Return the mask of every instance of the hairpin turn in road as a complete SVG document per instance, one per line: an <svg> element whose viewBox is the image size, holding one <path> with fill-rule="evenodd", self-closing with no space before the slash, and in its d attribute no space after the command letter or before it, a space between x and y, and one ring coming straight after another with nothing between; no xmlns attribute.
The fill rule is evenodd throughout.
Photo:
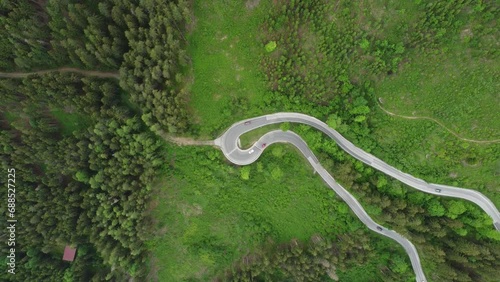
<svg viewBox="0 0 500 282"><path fill-rule="evenodd" d="M290 143L297 147L324 181L345 201L360 220L371 230L394 240L404 248L409 257L418 282L426 281L415 246L408 240L396 232L383 227L372 220L360 204L349 192L336 182L332 176L326 171L301 137L290 131L275 130L265 134L248 149L244 150L238 147L238 142L241 135L254 129L268 125L285 122L291 122L309 125L321 131L330 137L343 149L353 157L374 168L418 190L435 195L460 198L471 201L483 209L493 220L494 227L500 232L500 213L493 203L483 194L473 190L437 184L429 183L398 170L374 156L357 147L325 123L311 116L298 113L275 113L245 120L235 123L221 136L213 142L220 147L227 159L238 165L244 165L251 164L259 158L265 148L274 143Z"/></svg>

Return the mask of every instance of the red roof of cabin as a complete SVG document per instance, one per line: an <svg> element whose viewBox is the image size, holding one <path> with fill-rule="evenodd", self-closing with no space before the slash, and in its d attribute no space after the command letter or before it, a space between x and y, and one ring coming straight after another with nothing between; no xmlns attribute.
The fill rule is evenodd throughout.
<svg viewBox="0 0 500 282"><path fill-rule="evenodd" d="M66 246L64 251L63 260L66 261L73 261L75 257L76 251L76 249L69 247L71 246Z"/></svg>

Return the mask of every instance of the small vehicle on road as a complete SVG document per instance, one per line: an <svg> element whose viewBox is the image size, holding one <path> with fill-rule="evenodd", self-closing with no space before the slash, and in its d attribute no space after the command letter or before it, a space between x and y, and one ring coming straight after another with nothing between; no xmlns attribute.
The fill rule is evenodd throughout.
<svg viewBox="0 0 500 282"><path fill-rule="evenodd" d="M441 189L435 189L435 192L439 192L437 193L441 192Z"/></svg>
<svg viewBox="0 0 500 282"><path fill-rule="evenodd" d="M244 125L248 125L251 124L251 121L248 121L244 122Z"/></svg>
<svg viewBox="0 0 500 282"><path fill-rule="evenodd" d="M265 143L264 143L260 146L263 148L265 148L267 144Z"/></svg>
<svg viewBox="0 0 500 282"><path fill-rule="evenodd" d="M247 153L252 154L254 151L254 149L252 149Z"/></svg>
<svg viewBox="0 0 500 282"><path fill-rule="evenodd" d="M383 227L378 226L377 225L377 229L380 231L384 230L381 228Z"/></svg>

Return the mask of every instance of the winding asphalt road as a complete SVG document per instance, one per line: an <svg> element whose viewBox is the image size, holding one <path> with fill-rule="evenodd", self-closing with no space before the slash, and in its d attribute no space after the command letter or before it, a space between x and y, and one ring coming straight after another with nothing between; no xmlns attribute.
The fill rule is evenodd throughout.
<svg viewBox="0 0 500 282"><path fill-rule="evenodd" d="M423 180L400 171L357 147L323 122L313 117L298 113L276 113L240 121L232 125L225 133L214 141L215 145L219 146L228 160L238 165L244 165L251 164L259 158L265 148L274 143L283 142L292 144L298 148L321 177L349 206L360 220L371 230L394 240L402 246L409 256L418 282L426 281L416 248L411 242L396 232L383 227L372 220L360 204L347 190L337 183L331 175L326 171L301 137L290 131L275 130L264 135L250 148L244 150L238 147L238 142L241 135L254 129L268 125L285 122L292 122L310 125L328 135L343 149L353 157L418 190L436 195L460 198L471 201L479 206L493 219L494 227L500 231L500 213L493 203L484 195L476 191L444 185L428 183Z"/></svg>

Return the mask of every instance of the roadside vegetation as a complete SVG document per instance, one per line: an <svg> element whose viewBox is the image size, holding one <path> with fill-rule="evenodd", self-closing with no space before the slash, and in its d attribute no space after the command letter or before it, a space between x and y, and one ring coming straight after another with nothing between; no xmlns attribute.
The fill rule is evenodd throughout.
<svg viewBox="0 0 500 282"><path fill-rule="evenodd" d="M376 237L352 214L344 203L313 174L305 159L293 149L277 143L269 147L258 162L248 166L239 167L228 164L221 152L212 148L182 147L176 149L169 165L169 172L163 182L158 184L162 188L155 197L156 218L161 219L158 223L158 229L163 231L158 237L150 242L157 261L159 281L172 280L184 281L191 280L203 281L218 276L222 279L235 261L241 262L242 269L251 268L259 272L258 267L250 262L260 265L259 259L272 254L273 245L294 241L289 250L295 252L297 245L309 240L313 233L324 236L335 243L329 248L341 248L334 255L339 263L334 265L340 272L365 261L374 261L365 268L371 272L390 261L406 257L404 252L388 240L381 241L368 239ZM283 250L283 254L275 254L284 258L289 251ZM324 250L318 259L328 255L328 251ZM361 243L362 249L353 248ZM383 256L379 261L376 255ZM302 270L298 270L295 274L299 275ZM357 234L349 239L351 233Z"/></svg>
<svg viewBox="0 0 500 282"><path fill-rule="evenodd" d="M482 128L478 125L472 139L495 138L495 126L489 126L486 117L494 117L495 97L490 96L498 88L493 79L496 75L495 64L480 69L470 62L476 58L498 61L494 40L494 19L498 8L493 2L455 1L447 3L435 1L410 2L388 1L355 2L299 1L277 1L263 20L257 37L265 53L261 53L261 70L266 76L267 89L258 110L249 106L246 113L262 114L279 111L296 111L306 113L324 120L357 145L405 171L428 181L476 189L486 194L498 205L498 144L475 144L458 139L433 122L422 120L399 120L384 113L377 105L379 96L387 106L401 91L415 91L416 103L423 108L427 102L431 112L423 113L437 118L452 117L442 122L469 138L463 126L482 119ZM493 281L497 257L498 236L489 218L473 205L464 201L445 199L417 192L354 160L320 133L306 127L291 125L292 129L305 138L335 178L354 194L376 220L402 233L418 246L429 281L467 281L476 280ZM404 280L413 275L407 258L403 256L375 267L387 275L379 280ZM277 274L257 261L261 251L256 250L256 257L244 257L235 264L241 268L239 279ZM354 277L360 270L354 267L337 271L341 277ZM241 167L240 178L251 179L255 169ZM249 117L235 112L224 123L223 129L233 121ZM466 28L479 29L473 38L463 39ZM413 73L433 80L418 79L418 85L412 85ZM307 181L297 179L295 185L307 187ZM284 145L273 145L268 151L277 151ZM267 163L269 154L264 154L259 162ZM448 77L439 74L449 68ZM260 134L249 132L245 137L256 136ZM384 254L384 248L372 250ZM488 104L483 111L479 103ZM382 239L376 237L369 239L377 242ZM257 260L255 270L251 262ZM287 170L288 177L295 175ZM446 86L435 87L440 82ZM442 95L435 94L442 88ZM457 73L459 67L466 69ZM471 95L481 96L475 100ZM460 57L468 54L474 57Z"/></svg>
<svg viewBox="0 0 500 282"><path fill-rule="evenodd" d="M279 124L275 124L273 125L268 125L251 131L242 135L240 139L241 148L248 148L256 142L260 138L265 134L268 132L275 130L280 129L280 125Z"/></svg>

